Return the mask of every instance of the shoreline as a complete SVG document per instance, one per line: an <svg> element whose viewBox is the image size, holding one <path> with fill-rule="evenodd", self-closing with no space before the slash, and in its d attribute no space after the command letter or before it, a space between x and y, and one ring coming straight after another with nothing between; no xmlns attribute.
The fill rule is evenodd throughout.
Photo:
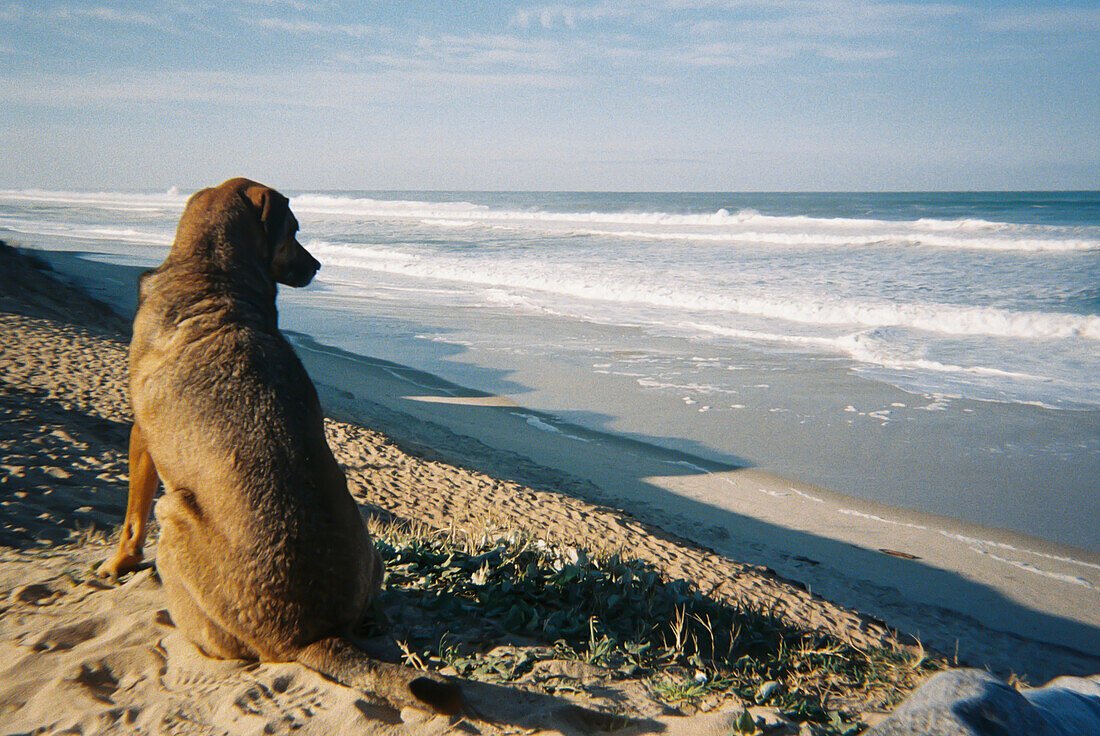
<svg viewBox="0 0 1100 736"><path fill-rule="evenodd" d="M721 554L724 558L769 568L830 600L884 621L944 653L1006 671L1040 677L1100 670L1100 558L1082 551L854 500L752 470L725 466L631 440L568 425L503 399L453 385L412 368L326 348L299 337L293 340L320 392L327 415L378 429L403 447L468 467L486 463L513 475L527 463L551 469L566 494L618 509ZM121 285L141 269L100 263L57 252L37 252L73 278L74 271L81 282L111 278ZM98 298L118 289L90 289ZM121 313L133 307L112 298ZM1055 576L1036 580L1035 568Z"/></svg>

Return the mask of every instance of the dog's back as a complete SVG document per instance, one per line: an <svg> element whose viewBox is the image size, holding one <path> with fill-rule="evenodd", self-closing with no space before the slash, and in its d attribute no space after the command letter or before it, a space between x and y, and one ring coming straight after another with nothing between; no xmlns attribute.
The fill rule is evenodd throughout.
<svg viewBox="0 0 1100 736"><path fill-rule="evenodd" d="M168 490L156 509L163 530L157 559L170 597L201 598L200 631L208 629L208 617L226 634L198 643L212 655L285 660L304 644L348 628L377 585L374 551L324 437L320 405L305 369L277 327L274 278L270 275L263 221L238 187L224 186L194 195L182 219L176 243L166 262L144 279L131 350L131 388L135 419L145 430L149 450Z"/></svg>
<svg viewBox="0 0 1100 736"><path fill-rule="evenodd" d="M381 564L326 441L321 410L314 387L296 354L277 328L276 282L304 286L320 265L293 238L298 226L282 195L248 180L232 180L197 194L188 202L170 255L161 266L143 277L130 354L131 393L135 422L131 443L131 466L146 456L162 477L166 492L155 508L161 531L157 560L173 620L209 655L226 658L297 660L347 684L374 689L401 703L452 709L460 696L453 686L368 659L342 638L357 621L380 582ZM138 510L133 479L126 523ZM113 572L126 563L125 536Z"/></svg>

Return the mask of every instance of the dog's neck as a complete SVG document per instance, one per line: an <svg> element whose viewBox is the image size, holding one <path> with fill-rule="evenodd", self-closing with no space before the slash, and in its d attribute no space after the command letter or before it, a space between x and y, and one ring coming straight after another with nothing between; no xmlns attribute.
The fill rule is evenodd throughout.
<svg viewBox="0 0 1100 736"><path fill-rule="evenodd" d="M266 270L254 263L242 263L231 258L208 258L209 245L198 240L190 243L187 248L175 248L163 264L143 278L139 304L144 303L148 295L160 302L164 320L177 325L192 318L216 318L220 315L237 323L247 323L266 331L278 331L278 314L276 304L277 284Z"/></svg>
<svg viewBox="0 0 1100 736"><path fill-rule="evenodd" d="M269 295L273 305L277 288L267 262L271 258L264 243L264 236L258 225L247 213L241 212L234 216L208 220L194 217L185 225L182 221L175 240L164 266L182 268L193 274L205 274L214 280L224 280L246 284L251 290Z"/></svg>

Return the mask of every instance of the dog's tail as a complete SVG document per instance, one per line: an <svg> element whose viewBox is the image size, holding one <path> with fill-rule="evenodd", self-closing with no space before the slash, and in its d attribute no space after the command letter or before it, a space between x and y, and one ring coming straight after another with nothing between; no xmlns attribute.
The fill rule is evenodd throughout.
<svg viewBox="0 0 1100 736"><path fill-rule="evenodd" d="M439 676L376 660L347 640L337 637L330 637L316 642L300 650L296 658L298 662L330 679L399 708L410 707L452 715L462 713L463 699L460 686Z"/></svg>

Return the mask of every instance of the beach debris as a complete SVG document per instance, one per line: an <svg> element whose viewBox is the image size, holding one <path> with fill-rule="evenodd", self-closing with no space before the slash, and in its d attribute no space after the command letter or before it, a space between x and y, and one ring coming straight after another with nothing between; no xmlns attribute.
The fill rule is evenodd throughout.
<svg viewBox="0 0 1100 736"><path fill-rule="evenodd" d="M755 702L759 704L764 704L774 695L778 693L783 687L781 683L774 681L767 681L760 686L754 697Z"/></svg>
<svg viewBox="0 0 1100 736"><path fill-rule="evenodd" d="M911 560L917 560L921 559L920 557L906 552L884 548L880 548L879 551L885 554L902 559Z"/></svg>

